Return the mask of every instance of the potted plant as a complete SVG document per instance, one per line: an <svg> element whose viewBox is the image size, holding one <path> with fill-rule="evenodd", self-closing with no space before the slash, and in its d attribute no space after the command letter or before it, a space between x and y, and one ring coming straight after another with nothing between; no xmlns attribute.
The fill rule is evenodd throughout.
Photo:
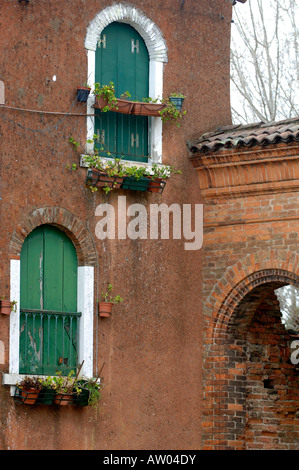
<svg viewBox="0 0 299 470"><path fill-rule="evenodd" d="M54 377L49 376L45 378L41 378L40 380L42 387L42 388L39 395L39 402L42 404L48 405L52 405L56 396L57 393L56 388L56 384L53 378Z"/></svg>
<svg viewBox="0 0 299 470"><path fill-rule="evenodd" d="M34 377L26 377L19 383L17 385L15 396L16 399L21 399L22 403L29 404L35 404L39 396L42 386L41 382L38 378Z"/></svg>
<svg viewBox="0 0 299 470"><path fill-rule="evenodd" d="M113 304L118 304L118 303L123 301L123 299L118 295L114 297L111 296L112 286L113 285L109 284L106 292L102 292L103 301L98 301L98 306L99 316L102 317L110 317L112 310Z"/></svg>
<svg viewBox="0 0 299 470"><path fill-rule="evenodd" d="M180 93L172 93L169 97L169 101L180 111L181 111L184 99L185 99L185 96Z"/></svg>
<svg viewBox="0 0 299 470"><path fill-rule="evenodd" d="M99 187L103 188L104 192L107 194L114 189L120 188L124 179L124 167L120 159L112 159L107 161L96 154L94 155L88 155L84 157L84 162L88 163L89 167L87 174L86 183L91 185L94 187Z"/></svg>
<svg viewBox="0 0 299 470"><path fill-rule="evenodd" d="M54 403L63 406L73 404L74 396L77 397L80 392L80 388L76 384L77 380L82 364L81 365L75 377L73 376L75 371L71 371L66 377L62 377L60 372L55 376L53 376L54 388L55 388L56 394L54 399Z"/></svg>
<svg viewBox="0 0 299 470"><path fill-rule="evenodd" d="M100 109L104 112L111 111L117 112L125 114L130 114L132 110L133 106L133 102L126 99L131 95L127 92L124 93L121 98L116 98L115 93L115 87L113 82L110 82L109 85L104 85L101 87L99 83L95 83L94 93L96 97L94 107Z"/></svg>
<svg viewBox="0 0 299 470"><path fill-rule="evenodd" d="M5 297L3 296L0 301L0 313L6 315L10 315L11 311L17 312L16 311L16 307L17 301L15 301L5 300Z"/></svg>
<svg viewBox="0 0 299 470"><path fill-rule="evenodd" d="M170 175L171 174L177 174L175 173L181 174L182 172L178 170L176 170L171 166L167 166L163 165L153 164L151 173L150 178L150 182L147 191L154 193L162 193L166 184L166 180Z"/></svg>
<svg viewBox="0 0 299 470"><path fill-rule="evenodd" d="M182 126L181 125L181 120L186 113L186 111L181 112L169 99L168 100L164 100L165 108L160 111L159 112L160 115L163 122L163 123L170 122L174 124L178 127Z"/></svg>
<svg viewBox="0 0 299 470"><path fill-rule="evenodd" d="M77 101L80 102L87 102L87 100L91 90L91 88L86 82L82 85L84 86L77 87Z"/></svg>
<svg viewBox="0 0 299 470"><path fill-rule="evenodd" d="M101 397L101 384L98 380L98 378L94 379L95 378L86 378L82 377L77 383L77 387L80 391L74 399L74 403L79 406L95 406L98 402Z"/></svg>

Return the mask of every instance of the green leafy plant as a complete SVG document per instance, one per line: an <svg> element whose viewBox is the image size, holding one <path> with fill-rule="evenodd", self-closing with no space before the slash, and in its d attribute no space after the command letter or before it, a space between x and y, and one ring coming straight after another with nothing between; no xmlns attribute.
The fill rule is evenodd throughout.
<svg viewBox="0 0 299 470"><path fill-rule="evenodd" d="M172 166L153 164L152 167L150 174L151 179L159 178L163 179L167 179L172 173L172 175L177 174L182 174L182 172L178 170L177 170Z"/></svg>
<svg viewBox="0 0 299 470"><path fill-rule="evenodd" d="M180 98L184 99L187 97L180 93L172 93L168 96L176 98Z"/></svg>
<svg viewBox="0 0 299 470"><path fill-rule="evenodd" d="M165 104L165 108L159 111L159 112L163 123L171 122L170 123L176 124L177 128L181 126L181 120L186 113L186 111L181 112L179 109L177 109L168 99L161 101Z"/></svg>
<svg viewBox="0 0 299 470"><path fill-rule="evenodd" d="M101 111L106 112L114 109L118 109L117 102L117 100L115 96L115 87L113 82L110 82L110 84L101 86L100 83L95 83L93 92L96 96L97 97L102 97L103 99L107 101L107 106L103 107Z"/></svg>
<svg viewBox="0 0 299 470"><path fill-rule="evenodd" d="M124 299L119 296L121 295L117 295L114 297L111 296L112 286L111 284L108 284L107 291L101 293L103 298L105 302L109 302L111 303L118 304L118 303L123 301Z"/></svg>
<svg viewBox="0 0 299 470"><path fill-rule="evenodd" d="M101 397L101 391L102 385L98 381L98 379L88 378L83 377L78 380L78 387L76 388L79 388L82 395L87 391L88 393L88 404L89 406L93 406L97 405Z"/></svg>

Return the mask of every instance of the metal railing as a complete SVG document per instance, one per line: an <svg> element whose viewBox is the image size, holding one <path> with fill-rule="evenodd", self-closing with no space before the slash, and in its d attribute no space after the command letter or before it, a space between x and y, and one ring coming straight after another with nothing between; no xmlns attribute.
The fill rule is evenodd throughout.
<svg viewBox="0 0 299 470"><path fill-rule="evenodd" d="M81 314L80 312L64 312L48 310L20 309L20 373L53 375L60 371L65 374L76 368L78 355L79 333L79 321Z"/></svg>

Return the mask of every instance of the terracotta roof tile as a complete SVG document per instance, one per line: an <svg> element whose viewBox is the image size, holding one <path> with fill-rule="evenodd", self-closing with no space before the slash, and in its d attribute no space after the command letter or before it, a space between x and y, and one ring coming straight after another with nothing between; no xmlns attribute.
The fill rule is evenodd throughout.
<svg viewBox="0 0 299 470"><path fill-rule="evenodd" d="M223 148L249 147L258 146L263 146L271 144L276 144L282 142L288 143L294 141L299 142L299 115L297 117L275 123L265 123L261 122L252 124L227 126L216 129L218 131L203 134L200 138L193 141L188 141L187 144L191 152L213 152Z"/></svg>

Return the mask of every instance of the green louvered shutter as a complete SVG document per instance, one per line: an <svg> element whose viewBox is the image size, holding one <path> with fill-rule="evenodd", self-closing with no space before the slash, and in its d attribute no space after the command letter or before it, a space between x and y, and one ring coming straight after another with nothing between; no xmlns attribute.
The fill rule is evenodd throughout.
<svg viewBox="0 0 299 470"><path fill-rule="evenodd" d="M131 94L130 100L140 100L149 96L149 57L147 48L142 38L135 29L126 24L113 22L103 30L96 51L96 67L95 80L102 85L114 82L117 98L127 91ZM122 156L128 160L148 162L148 117L121 114L110 111L106 113L96 110L95 123L95 132L104 143L104 152L99 153L107 157L107 149L118 158Z"/></svg>
<svg viewBox="0 0 299 470"><path fill-rule="evenodd" d="M31 232L24 242L21 253L20 319L20 373L55 374L57 370L67 373L76 367L77 359L78 327L79 316L77 312L77 255L73 244L65 233L52 226L42 225Z"/></svg>

